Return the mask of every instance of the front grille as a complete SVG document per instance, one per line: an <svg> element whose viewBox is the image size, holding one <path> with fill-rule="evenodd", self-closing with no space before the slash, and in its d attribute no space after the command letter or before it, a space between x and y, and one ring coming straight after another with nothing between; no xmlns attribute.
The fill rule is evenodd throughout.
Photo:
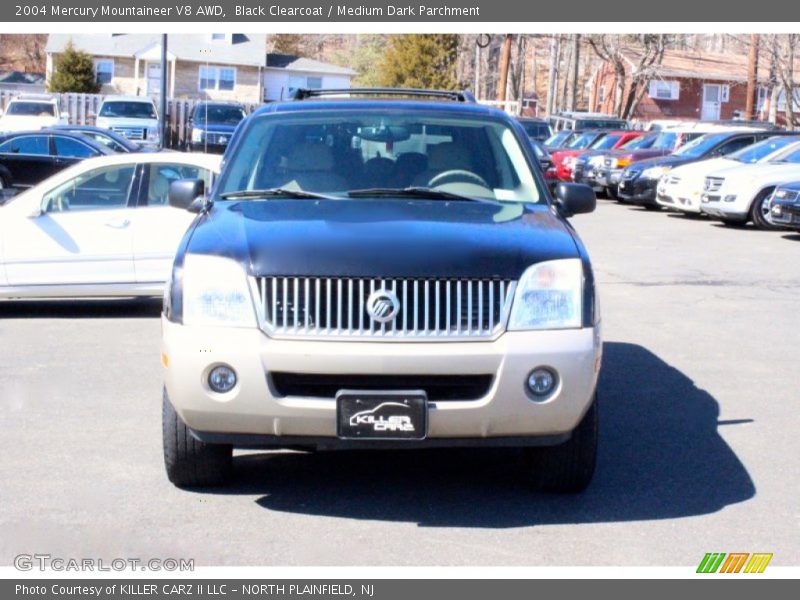
<svg viewBox="0 0 800 600"><path fill-rule="evenodd" d="M504 328L510 307L515 283L509 280L326 278L298 277L264 277L256 279L261 301L259 307L264 328L272 337L378 338L387 339L488 338L497 334ZM391 291L397 301L396 314L389 322L382 323L373 318L367 310L367 301L375 291Z"/></svg>
<svg viewBox="0 0 800 600"><path fill-rule="evenodd" d="M110 128L115 132L131 140L144 140L146 136L146 129L139 127L124 127L119 126Z"/></svg>
<svg viewBox="0 0 800 600"><path fill-rule="evenodd" d="M271 372L269 376L274 391L278 397L301 397L334 399L338 391L345 389L361 391L371 390L392 391L424 390L429 400L438 401L478 400L489 393L493 378L492 374L472 375L429 375L319 374L310 374L279 372Z"/></svg>
<svg viewBox="0 0 800 600"><path fill-rule="evenodd" d="M642 170L633 169L629 169L625 171L624 172L622 176L625 180L630 180L634 179L640 175L641 171Z"/></svg>
<svg viewBox="0 0 800 600"><path fill-rule="evenodd" d="M206 140L208 144L224 145L228 143L230 139L230 134L209 133Z"/></svg>
<svg viewBox="0 0 800 600"><path fill-rule="evenodd" d="M711 193L718 192L721 188L724 182L724 178L714 177L706 177L704 183L704 192Z"/></svg>

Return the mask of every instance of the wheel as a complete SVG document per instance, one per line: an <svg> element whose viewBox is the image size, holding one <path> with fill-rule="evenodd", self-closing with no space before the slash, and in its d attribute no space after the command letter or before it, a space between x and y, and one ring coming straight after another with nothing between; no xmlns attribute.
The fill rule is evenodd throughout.
<svg viewBox="0 0 800 600"><path fill-rule="evenodd" d="M760 192L756 197L751 207L750 214L750 218L753 222L756 228L764 230L773 230L781 228L770 222L768 217L769 209L769 203L773 190L767 189Z"/></svg>
<svg viewBox="0 0 800 600"><path fill-rule="evenodd" d="M232 470L232 447L228 445L219 445L207 444L195 439L173 408L165 389L163 393L162 410L163 453L168 479L177 487L214 486L224 483L228 478Z"/></svg>
<svg viewBox="0 0 800 600"><path fill-rule="evenodd" d="M525 467L528 471L534 486L541 491L568 493L582 492L589 484L595 471L598 434L598 404L596 394L590 407L577 427L573 430L571 438L565 443L554 446L525 448Z"/></svg>

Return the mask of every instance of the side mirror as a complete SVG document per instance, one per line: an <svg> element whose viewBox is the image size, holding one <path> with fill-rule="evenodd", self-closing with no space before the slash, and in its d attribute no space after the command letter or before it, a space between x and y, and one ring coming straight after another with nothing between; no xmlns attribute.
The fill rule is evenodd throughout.
<svg viewBox="0 0 800 600"><path fill-rule="evenodd" d="M205 182L201 179L179 179L171 183L168 192L168 202L170 206L181 209L186 209L195 212L199 212L204 203L195 201L203 197L205 190Z"/></svg>
<svg viewBox="0 0 800 600"><path fill-rule="evenodd" d="M589 186L584 184L560 182L555 189L555 201L564 217L570 217L577 214L594 212L596 206L596 197L593 189Z"/></svg>

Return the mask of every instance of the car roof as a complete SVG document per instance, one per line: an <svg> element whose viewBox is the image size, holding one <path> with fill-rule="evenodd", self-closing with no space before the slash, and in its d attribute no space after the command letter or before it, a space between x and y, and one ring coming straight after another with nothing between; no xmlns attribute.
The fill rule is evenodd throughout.
<svg viewBox="0 0 800 600"><path fill-rule="evenodd" d="M57 103L57 99L53 96L45 94L32 94L21 94L10 99L9 103L16 101L32 101L52 103Z"/></svg>
<svg viewBox="0 0 800 600"><path fill-rule="evenodd" d="M338 97L326 99L308 99L300 101L282 101L268 104L257 109L252 116L256 117L272 113L317 111L356 110L396 110L402 112L438 112L488 118L500 119L511 122L512 117L503 111L489 106L468 102L458 102L450 100L430 100L386 98L380 97L365 99L361 97L347 98Z"/></svg>
<svg viewBox="0 0 800 600"><path fill-rule="evenodd" d="M139 102L144 103L155 104L152 98L146 96L124 95L110 95L103 98L103 103L108 102L124 101L129 102Z"/></svg>

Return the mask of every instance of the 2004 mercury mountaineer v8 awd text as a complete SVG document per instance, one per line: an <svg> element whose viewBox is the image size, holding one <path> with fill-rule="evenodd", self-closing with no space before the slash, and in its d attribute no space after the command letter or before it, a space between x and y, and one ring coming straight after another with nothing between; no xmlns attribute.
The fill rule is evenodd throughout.
<svg viewBox="0 0 800 600"><path fill-rule="evenodd" d="M595 209L594 191L582 184L561 183L551 198L524 129L504 112L478 105L468 92L374 89L366 90L299 90L294 99L260 108L240 124L229 145L218 180L207 194L201 180L179 180L170 187L170 204L199 213L180 244L164 299L162 356L164 366L163 431L164 453L168 478L178 486L219 485L232 473L232 448L354 449L465 446L510 446L523 448L525 475L538 489L573 492L585 489L594 473L598 424L596 388L601 356L600 319L589 255L566 217Z"/></svg>

